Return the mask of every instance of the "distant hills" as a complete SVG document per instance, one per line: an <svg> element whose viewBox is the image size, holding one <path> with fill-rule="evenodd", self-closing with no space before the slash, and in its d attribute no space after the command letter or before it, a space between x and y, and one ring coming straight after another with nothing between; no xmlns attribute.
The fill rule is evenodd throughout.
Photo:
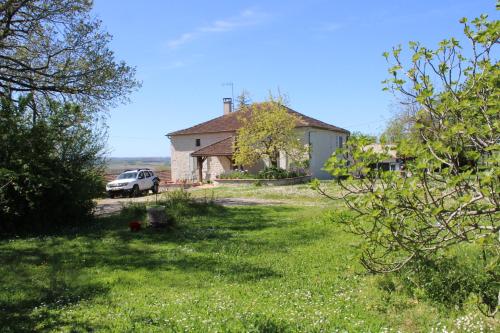
<svg viewBox="0 0 500 333"><path fill-rule="evenodd" d="M137 162L156 163L164 163L168 165L170 165L170 157L108 157L107 159L109 164L126 162L131 163Z"/></svg>
<svg viewBox="0 0 500 333"><path fill-rule="evenodd" d="M170 168L170 157L107 157L107 169L105 172L105 177L108 182L115 179L117 175L128 169L147 168L154 170L156 175L160 177L161 181L161 184L165 184L170 181L171 177Z"/></svg>
<svg viewBox="0 0 500 333"><path fill-rule="evenodd" d="M156 171L170 170L170 157L107 157L107 173L114 174L122 172L123 170L137 168L150 168Z"/></svg>

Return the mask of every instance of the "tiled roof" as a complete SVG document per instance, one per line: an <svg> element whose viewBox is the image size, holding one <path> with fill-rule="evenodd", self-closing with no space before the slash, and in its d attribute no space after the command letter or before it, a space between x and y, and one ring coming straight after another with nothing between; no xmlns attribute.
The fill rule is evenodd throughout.
<svg viewBox="0 0 500 333"><path fill-rule="evenodd" d="M185 129L172 132L166 135L170 136L181 135L224 132L234 132L241 127L241 123L239 119L243 111L237 111L213 119ZM287 108L289 113L296 115L299 119L296 127L312 127L346 133L350 133L347 130L321 121L307 116L291 109ZM261 107L265 104L262 103L257 106Z"/></svg>
<svg viewBox="0 0 500 333"><path fill-rule="evenodd" d="M191 156L197 157L198 156L231 156L233 153L233 137L231 136L229 137L202 148L192 153Z"/></svg>
<svg viewBox="0 0 500 333"><path fill-rule="evenodd" d="M348 134L350 133L348 130L329 124L316 119L305 115L291 109L288 109L289 113L295 114L295 115L299 117L299 124L295 127L311 127L329 130L346 133Z"/></svg>

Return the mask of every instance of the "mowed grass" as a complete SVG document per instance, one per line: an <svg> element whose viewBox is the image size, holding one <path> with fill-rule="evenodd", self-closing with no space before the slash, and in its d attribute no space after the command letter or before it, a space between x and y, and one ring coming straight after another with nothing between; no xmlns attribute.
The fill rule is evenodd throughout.
<svg viewBox="0 0 500 333"><path fill-rule="evenodd" d="M290 186L257 186L253 185L247 186L219 186L199 188L194 188L190 189L190 193L195 197L200 198L252 198L283 201L287 204L296 205L316 205L333 207L331 205L339 206L340 202L335 202L321 195L311 188L309 184L288 185ZM322 187L329 193L334 194L340 192L340 188L334 181L322 181Z"/></svg>
<svg viewBox="0 0 500 333"><path fill-rule="evenodd" d="M396 292L390 293L380 288L379 278L366 273L358 262L360 240L324 216L330 208L298 205L227 207L200 204L181 219L174 230L146 230L136 233L128 232L128 223L133 217L125 214L99 219L87 228L44 237L0 240L0 326L2 332L37 331L81 332L86 331L145 332L296 332L347 331L352 332L423 331L471 331L482 327L485 331L495 329L471 309L445 311L436 305L426 303Z"/></svg>

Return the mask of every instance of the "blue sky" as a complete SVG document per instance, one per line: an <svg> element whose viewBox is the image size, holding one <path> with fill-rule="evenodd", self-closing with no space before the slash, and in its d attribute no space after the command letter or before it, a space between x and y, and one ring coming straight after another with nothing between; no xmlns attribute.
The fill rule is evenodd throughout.
<svg viewBox="0 0 500 333"><path fill-rule="evenodd" d="M382 89L381 81L386 78L387 64L381 54L395 45L417 40L432 48L443 38L462 35L462 28L458 21L462 16L473 17L486 13L498 19L494 0L362 1L313 0L303 1L169 1L95 0L94 13L103 21L105 29L114 36L111 46L117 57L137 68L137 78L143 82L142 88L130 97L130 103L110 110L108 151L110 156L125 157L148 156L170 156L170 146L165 133L191 126L222 114L222 97L231 97L231 88L221 83L233 81L236 96L242 89L248 90L253 101L263 101L268 95L269 90L280 90L288 95L293 109L329 123L354 131L376 134L381 132L396 106L394 97Z"/></svg>

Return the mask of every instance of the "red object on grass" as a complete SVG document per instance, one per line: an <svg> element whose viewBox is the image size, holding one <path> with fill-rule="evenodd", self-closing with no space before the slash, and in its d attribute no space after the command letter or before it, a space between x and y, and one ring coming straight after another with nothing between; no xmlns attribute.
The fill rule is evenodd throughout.
<svg viewBox="0 0 500 333"><path fill-rule="evenodd" d="M139 231L141 228L141 223L138 221L133 221L129 223L129 225L130 231L135 232L135 231Z"/></svg>

